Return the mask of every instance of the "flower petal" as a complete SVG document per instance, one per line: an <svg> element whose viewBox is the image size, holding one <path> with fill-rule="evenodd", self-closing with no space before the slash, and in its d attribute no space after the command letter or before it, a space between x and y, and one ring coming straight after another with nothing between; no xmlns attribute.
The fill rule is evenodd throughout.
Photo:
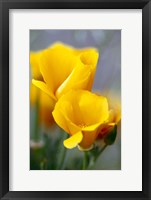
<svg viewBox="0 0 151 200"><path fill-rule="evenodd" d="M92 71L91 74L90 79L88 83L87 88L89 90L91 90L93 82L94 82L94 74L95 76L97 61L98 63L99 54L96 49L90 49L87 51L82 53L80 59L81 57L81 61L86 65L92 66L91 67Z"/></svg>
<svg viewBox="0 0 151 200"><path fill-rule="evenodd" d="M120 121L121 117L121 108L120 97L117 98L118 94L117 96L113 95L108 95L108 100L110 109L110 113L109 122L115 122L116 124Z"/></svg>
<svg viewBox="0 0 151 200"><path fill-rule="evenodd" d="M32 106L36 104L39 92L39 90L35 85L31 84L30 85L30 103Z"/></svg>
<svg viewBox="0 0 151 200"><path fill-rule="evenodd" d="M81 61L86 65L91 65L95 67L97 65L99 54L96 49L88 49L84 51L83 51L80 57Z"/></svg>
<svg viewBox="0 0 151 200"><path fill-rule="evenodd" d="M61 44L62 43L57 43L55 44L49 48L43 51L40 62L40 70L45 81L49 88L54 94L56 90L69 75L74 67L77 57L74 53L73 48L72 50L69 46Z"/></svg>
<svg viewBox="0 0 151 200"><path fill-rule="evenodd" d="M98 123L102 123L107 120L108 116L109 116L108 105L107 99L105 97L96 95L88 91L85 91L81 90L77 92L74 93L76 94L71 94L71 96L75 99L74 103L75 101L75 105L74 106L76 107L75 112L77 111L80 112L81 121L87 126L89 126L94 125ZM76 102L80 102L78 103L76 103Z"/></svg>
<svg viewBox="0 0 151 200"><path fill-rule="evenodd" d="M87 89L87 86L90 79L91 70L92 69L86 66L80 66L80 63L79 66L75 67L72 72L68 77L57 90L56 92L56 96L59 98L64 94L71 89Z"/></svg>
<svg viewBox="0 0 151 200"><path fill-rule="evenodd" d="M69 109L71 108L67 105L66 106L66 102L62 101L61 102L60 100L56 103L55 108L52 113L54 118L54 119L58 125L68 133L71 135L72 135L78 132L81 129L78 126L71 121L73 116L72 117L72 112L70 116L68 115L67 114L68 111L66 110L64 110L64 108Z"/></svg>
<svg viewBox="0 0 151 200"><path fill-rule="evenodd" d="M80 131L79 132L75 134L69 138L65 140L64 141L64 146L69 149L71 149L75 147L82 141L83 135Z"/></svg>
<svg viewBox="0 0 151 200"><path fill-rule="evenodd" d="M98 59L98 53L96 50L92 49L88 50L85 50L81 51L80 58L75 61L75 66L71 73L67 78L60 86L57 90L56 92L56 96L59 98L64 93L65 93L71 89L84 89L91 90L92 85L96 68L96 66Z"/></svg>
<svg viewBox="0 0 151 200"><path fill-rule="evenodd" d="M40 71L40 68L39 63L41 55L41 51L39 52L30 52L30 63L31 67L32 75L34 79L42 80L42 75Z"/></svg>
<svg viewBox="0 0 151 200"><path fill-rule="evenodd" d="M45 83L45 82L32 79L32 83L39 88L53 99L56 100L56 98L52 92L51 94L51 89L50 91L48 87Z"/></svg>
<svg viewBox="0 0 151 200"><path fill-rule="evenodd" d="M103 122L100 122L89 126L87 126L83 128L82 127L82 131L93 131L97 129L102 123Z"/></svg>

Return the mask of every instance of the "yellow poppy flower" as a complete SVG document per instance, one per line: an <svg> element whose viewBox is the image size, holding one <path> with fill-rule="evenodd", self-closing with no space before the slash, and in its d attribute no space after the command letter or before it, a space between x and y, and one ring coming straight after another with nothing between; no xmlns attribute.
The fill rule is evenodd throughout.
<svg viewBox="0 0 151 200"><path fill-rule="evenodd" d="M98 131L100 126L107 120L109 116L108 103L106 98L102 96L99 96L88 91L84 90L70 90L70 91L61 97L56 104L54 109L53 114L54 119L58 125L68 133L72 136L64 141L64 145L65 147L70 149L75 147L78 145L83 149L90 149L96 139L98 135Z"/></svg>
<svg viewBox="0 0 151 200"><path fill-rule="evenodd" d="M65 45L61 43L55 43L54 45L33 55L33 52L31 55L31 59L32 65L37 65L40 69L42 76L43 80L36 79L38 72L34 72L36 77L32 81L34 85L38 87L46 93L52 98L56 101L64 94L71 89L84 89L91 90L96 69L98 58L98 54L97 50L93 48L81 49L75 49L69 46Z"/></svg>
<svg viewBox="0 0 151 200"><path fill-rule="evenodd" d="M54 118L53 120L52 112L54 108L55 103L54 100L53 100L46 94L38 88L32 84L31 83L30 90L30 105L33 106L37 103L38 100L39 106L39 110L38 114L39 118L39 122L40 124L44 124L46 127L50 127L53 123L54 125Z"/></svg>

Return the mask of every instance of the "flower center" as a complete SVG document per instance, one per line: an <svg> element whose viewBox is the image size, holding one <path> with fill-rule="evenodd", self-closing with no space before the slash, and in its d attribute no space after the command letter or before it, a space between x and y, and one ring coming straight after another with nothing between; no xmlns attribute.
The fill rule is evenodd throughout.
<svg viewBox="0 0 151 200"><path fill-rule="evenodd" d="M85 128L86 126L86 125L82 123L82 124L77 125L82 128Z"/></svg>

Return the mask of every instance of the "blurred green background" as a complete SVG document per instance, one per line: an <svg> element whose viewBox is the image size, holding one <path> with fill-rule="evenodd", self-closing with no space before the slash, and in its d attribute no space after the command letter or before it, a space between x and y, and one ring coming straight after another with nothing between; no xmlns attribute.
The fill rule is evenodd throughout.
<svg viewBox="0 0 151 200"><path fill-rule="evenodd" d="M104 94L106 93L111 96L116 96L120 102L121 98L121 30L30 30L30 51L38 51L43 49L58 41L59 41L77 48L94 47L98 49L100 53L99 60L93 86L93 91L99 91ZM79 151L77 148L70 150L65 150L62 143L64 138L66 137L66 134L60 134L58 127L53 126L49 128L42 126L38 127L38 136L39 140L37 142L34 137L35 127L36 110L33 106L30 109L30 139L31 137L30 146L31 151L30 160L30 170L49 169L81 169L81 161L83 158L83 152ZM97 161L94 170L121 170L121 128L119 123L118 128L118 132L116 140L114 144L107 147ZM66 151L66 154L64 162L62 160L63 155ZM62 166L61 168L58 166Z"/></svg>

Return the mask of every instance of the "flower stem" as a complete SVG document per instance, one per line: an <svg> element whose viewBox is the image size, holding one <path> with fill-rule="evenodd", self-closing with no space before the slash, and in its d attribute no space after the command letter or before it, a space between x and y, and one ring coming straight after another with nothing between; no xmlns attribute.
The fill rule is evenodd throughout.
<svg viewBox="0 0 151 200"><path fill-rule="evenodd" d="M67 150L64 146L62 155L60 165L58 168L61 169L63 168L64 162L66 155Z"/></svg>
<svg viewBox="0 0 151 200"><path fill-rule="evenodd" d="M100 150L98 154L95 158L94 161L96 162L99 157L106 148L108 145L106 143L101 150Z"/></svg>
<svg viewBox="0 0 151 200"><path fill-rule="evenodd" d="M88 156L88 152L86 151L84 151L83 164L82 168L83 170L87 169L88 163L88 159L89 161Z"/></svg>
<svg viewBox="0 0 151 200"><path fill-rule="evenodd" d="M89 164L88 169L92 169L96 163L97 160L106 148L108 146L106 143L99 152L98 152L96 156L92 158Z"/></svg>
<svg viewBox="0 0 151 200"><path fill-rule="evenodd" d="M60 156L59 154L60 159L59 162L57 169L61 169L59 170L63 169L65 159L67 151L67 147L66 149L62 144L62 140L64 140L68 137L68 133L67 135L62 129L61 132L62 136L60 141L59 148L60 154L59 152Z"/></svg>

